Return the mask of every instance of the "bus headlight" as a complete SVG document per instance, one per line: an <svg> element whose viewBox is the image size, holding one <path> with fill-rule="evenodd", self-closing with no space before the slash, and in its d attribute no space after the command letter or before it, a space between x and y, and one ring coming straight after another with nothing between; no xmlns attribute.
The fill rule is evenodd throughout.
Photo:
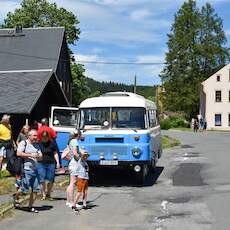
<svg viewBox="0 0 230 230"><path fill-rule="evenodd" d="M141 149L136 147L132 149L132 153L134 157L139 157L141 153Z"/></svg>

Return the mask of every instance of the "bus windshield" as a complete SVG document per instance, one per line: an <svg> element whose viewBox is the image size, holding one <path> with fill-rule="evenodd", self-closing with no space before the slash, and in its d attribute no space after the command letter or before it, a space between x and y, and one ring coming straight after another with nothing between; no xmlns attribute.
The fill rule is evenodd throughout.
<svg viewBox="0 0 230 230"><path fill-rule="evenodd" d="M145 129L145 109L143 108L134 108L115 107L111 108L91 108L81 109L80 112L80 129L104 129L108 128L117 129Z"/></svg>
<svg viewBox="0 0 230 230"><path fill-rule="evenodd" d="M110 123L110 108L89 108L85 109L81 109L80 114L80 129L99 129L108 127Z"/></svg>
<svg viewBox="0 0 230 230"><path fill-rule="evenodd" d="M145 127L145 121L144 117L145 113L145 109L143 108L112 108L112 117L111 115L112 121L112 128L125 128L140 129L144 129Z"/></svg>

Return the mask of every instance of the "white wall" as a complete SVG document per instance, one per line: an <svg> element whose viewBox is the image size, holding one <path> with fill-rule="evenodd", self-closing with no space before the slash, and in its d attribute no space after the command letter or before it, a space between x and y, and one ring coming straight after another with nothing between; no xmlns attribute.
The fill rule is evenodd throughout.
<svg viewBox="0 0 230 230"><path fill-rule="evenodd" d="M230 69L230 64L228 64L220 70L205 81L202 83L203 87L203 90L206 95L206 103L205 114L205 118L207 122L207 129L219 129L230 130L230 126L228 124L228 114L230 114L230 104L229 100L230 82L230 75L229 77ZM215 114L222 114L222 126L215 126ZM220 90L221 92L221 102L216 102L215 99L215 92L217 91ZM220 81L218 83L217 79L217 75L221 76L220 77ZM201 107L203 106L205 105L201 105Z"/></svg>

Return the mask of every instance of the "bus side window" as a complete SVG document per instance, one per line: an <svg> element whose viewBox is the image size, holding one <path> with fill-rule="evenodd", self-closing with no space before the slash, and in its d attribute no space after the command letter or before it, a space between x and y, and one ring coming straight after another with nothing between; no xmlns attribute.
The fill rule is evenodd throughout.
<svg viewBox="0 0 230 230"><path fill-rule="evenodd" d="M154 110L149 110L149 124L150 128L151 128L155 127L157 123L156 120L156 114Z"/></svg>

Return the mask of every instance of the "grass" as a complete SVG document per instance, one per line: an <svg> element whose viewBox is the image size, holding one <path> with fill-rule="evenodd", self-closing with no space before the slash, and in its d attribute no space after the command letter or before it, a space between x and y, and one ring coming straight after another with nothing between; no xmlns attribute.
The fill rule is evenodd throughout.
<svg viewBox="0 0 230 230"><path fill-rule="evenodd" d="M172 128L168 130L174 130L187 131L191 132L194 131L190 128L179 127L177 128Z"/></svg>
<svg viewBox="0 0 230 230"><path fill-rule="evenodd" d="M15 190L15 178L11 176L9 172L6 170L2 170L4 171L0 172L0 195L8 194Z"/></svg>
<svg viewBox="0 0 230 230"><path fill-rule="evenodd" d="M178 139L170 137L166 135L163 135L162 138L162 145L163 149L172 148L172 147L180 145L180 141Z"/></svg>

